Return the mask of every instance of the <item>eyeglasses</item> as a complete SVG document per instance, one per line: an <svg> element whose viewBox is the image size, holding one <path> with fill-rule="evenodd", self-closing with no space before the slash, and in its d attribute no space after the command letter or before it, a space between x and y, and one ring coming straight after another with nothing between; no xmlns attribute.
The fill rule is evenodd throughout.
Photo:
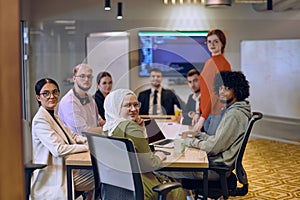
<svg viewBox="0 0 300 200"><path fill-rule="evenodd" d="M141 106L141 102L136 102L134 103L130 104L132 103L127 103L121 106L129 109L132 107L132 106L137 109L139 109Z"/></svg>
<svg viewBox="0 0 300 200"><path fill-rule="evenodd" d="M85 78L89 79L92 79L93 77L93 75L89 75L81 74L74 77L78 77L82 79L87 79Z"/></svg>
<svg viewBox="0 0 300 200"><path fill-rule="evenodd" d="M39 94L42 95L43 95L44 98L50 98L51 96L51 94L56 97L59 96L60 92L58 89L55 89L51 92L47 90L46 90Z"/></svg>
<svg viewBox="0 0 300 200"><path fill-rule="evenodd" d="M215 45L219 44L220 40L209 40L205 43L208 45L212 45L211 44Z"/></svg>

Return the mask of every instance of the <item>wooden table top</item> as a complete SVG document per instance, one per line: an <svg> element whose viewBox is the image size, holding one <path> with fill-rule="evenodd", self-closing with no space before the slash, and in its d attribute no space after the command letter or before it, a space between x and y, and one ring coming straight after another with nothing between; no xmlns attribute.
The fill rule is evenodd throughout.
<svg viewBox="0 0 300 200"><path fill-rule="evenodd" d="M176 122L176 116L172 115L141 115L139 116L143 119L155 119L156 121L167 122Z"/></svg>
<svg viewBox="0 0 300 200"><path fill-rule="evenodd" d="M163 167L178 168L208 168L209 165L206 153L204 151L194 148L186 148L185 153L181 155L182 154L174 154L173 149L169 149L163 148L163 150L168 151L172 154L168 155L166 160L163 161ZM66 158L66 165L88 166L92 166L89 152L84 152L82 153L78 153L70 155ZM158 149L160 148L155 148Z"/></svg>

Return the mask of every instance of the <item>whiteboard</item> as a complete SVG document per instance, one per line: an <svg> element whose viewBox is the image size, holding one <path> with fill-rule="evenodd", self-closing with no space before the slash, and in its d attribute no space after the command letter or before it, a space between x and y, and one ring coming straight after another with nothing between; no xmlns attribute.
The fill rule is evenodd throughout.
<svg viewBox="0 0 300 200"><path fill-rule="evenodd" d="M288 40L269 40L247 41L241 41L241 70L243 71L250 83L250 102L253 110L261 111L266 115L280 117L300 119L300 43L300 39L292 39Z"/></svg>
<svg viewBox="0 0 300 200"><path fill-rule="evenodd" d="M86 55L87 63L91 66L93 70L93 74L95 78L93 80L93 84L90 90L93 95L97 89L96 77L99 72L103 71L107 71L112 75L113 83L113 89L122 88L129 88L129 79L130 81L129 72L129 41L128 34L124 32L107 32L103 33L90 33L86 39Z"/></svg>

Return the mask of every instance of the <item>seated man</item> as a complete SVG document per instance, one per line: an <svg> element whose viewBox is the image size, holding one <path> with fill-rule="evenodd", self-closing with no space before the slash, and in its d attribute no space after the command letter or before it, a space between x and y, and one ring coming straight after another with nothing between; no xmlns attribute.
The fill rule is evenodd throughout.
<svg viewBox="0 0 300 200"><path fill-rule="evenodd" d="M187 76L188 85L190 89L191 89L193 93L189 95L188 100L184 108L183 107L182 116L183 114L182 124L189 125L193 125L192 122L192 120L197 110L197 113L199 109L200 97L200 84L199 77L200 73L199 71L195 69L192 69L188 71Z"/></svg>
<svg viewBox="0 0 300 200"><path fill-rule="evenodd" d="M181 104L183 104L177 96L171 90L162 88L161 84L162 80L162 73L160 69L154 68L153 68L150 73L150 78L151 88L147 90L140 92L138 96L138 101L141 102L141 106L139 114L142 115L174 115L174 105L178 105L176 106L181 109L182 108Z"/></svg>
<svg viewBox="0 0 300 200"><path fill-rule="evenodd" d="M245 100L249 95L249 84L244 75L240 72L222 71L215 78L214 90L218 95L221 101L226 104L222 111L222 118L217 128L215 135L199 134L198 133L197 138L185 138L185 145L193 147L206 151L209 161L223 163L229 166L233 166L235 158L241 145L243 135L247 128L248 122L251 116L251 110L249 102ZM166 174L175 178L188 178L192 179L194 178L201 179L204 175L200 172L166 172ZM218 175L213 171L208 170L208 180L214 180L218 179Z"/></svg>
<svg viewBox="0 0 300 200"><path fill-rule="evenodd" d="M98 109L94 99L88 92L92 85L93 71L89 65L85 64L80 64L75 66L73 70L73 74L74 88L70 89L60 101L58 108L58 115L65 125L71 129L74 132L80 135L85 131L100 133L102 132L102 128L100 125L101 118L98 113Z"/></svg>

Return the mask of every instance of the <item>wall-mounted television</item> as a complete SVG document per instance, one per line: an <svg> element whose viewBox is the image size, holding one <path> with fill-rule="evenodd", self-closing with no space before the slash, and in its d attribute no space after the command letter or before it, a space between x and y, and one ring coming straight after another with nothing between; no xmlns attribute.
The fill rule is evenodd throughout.
<svg viewBox="0 0 300 200"><path fill-rule="evenodd" d="M210 58L210 53L205 43L205 39L208 32L206 31L138 31L139 47L139 76L144 77L148 76L152 68L159 68L163 73L163 77L186 77L187 72L193 68L199 69L200 73L202 69L206 60Z"/></svg>

